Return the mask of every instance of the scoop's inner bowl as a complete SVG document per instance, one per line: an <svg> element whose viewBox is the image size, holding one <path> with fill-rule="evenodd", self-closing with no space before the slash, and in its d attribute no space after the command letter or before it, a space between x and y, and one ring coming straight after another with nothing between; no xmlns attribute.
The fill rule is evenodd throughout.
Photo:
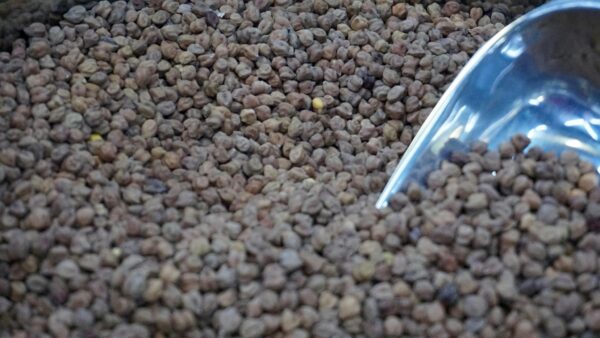
<svg viewBox="0 0 600 338"><path fill-rule="evenodd" d="M440 162L454 150L458 150L477 140L485 141L494 149L517 133L526 134L532 141L531 146L539 146L548 151L574 150L586 160L596 165L600 172L600 24L600 2L594 1L576 7L562 8L543 7L533 12L502 32L473 58L435 108L402 159L380 198L376 207L385 207L392 194L414 181L422 183L429 172L438 166Z"/></svg>

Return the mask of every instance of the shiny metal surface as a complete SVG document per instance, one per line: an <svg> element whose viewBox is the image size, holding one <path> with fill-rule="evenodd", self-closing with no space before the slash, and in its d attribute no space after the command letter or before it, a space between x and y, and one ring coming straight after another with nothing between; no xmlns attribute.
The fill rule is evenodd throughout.
<svg viewBox="0 0 600 338"><path fill-rule="evenodd" d="M412 181L422 183L429 172L439 166L440 162L450 151L466 147L474 140L486 141L494 149L517 132L525 134L532 139L532 144L559 153L567 149L575 151L583 158L595 164L600 172L600 0L558 0L549 3L523 16L505 28L484 45L465 66L433 110L402 158L376 204L379 209L385 207L389 198Z"/></svg>

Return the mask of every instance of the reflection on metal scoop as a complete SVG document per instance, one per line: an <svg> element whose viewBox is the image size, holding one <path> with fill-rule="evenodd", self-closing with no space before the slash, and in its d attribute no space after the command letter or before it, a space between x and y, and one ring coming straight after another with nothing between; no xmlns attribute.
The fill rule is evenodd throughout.
<svg viewBox="0 0 600 338"><path fill-rule="evenodd" d="M521 17L498 33L478 51L459 74L432 111L402 158L376 204L376 208L384 208L392 195L412 182L423 183L428 173L439 165L452 151L464 149L472 142L478 140L487 142L491 148L496 148L516 133L526 134L532 141L531 145L539 146L548 151L574 150L584 159L594 164L600 172L600 0L557 0L540 7Z"/></svg>

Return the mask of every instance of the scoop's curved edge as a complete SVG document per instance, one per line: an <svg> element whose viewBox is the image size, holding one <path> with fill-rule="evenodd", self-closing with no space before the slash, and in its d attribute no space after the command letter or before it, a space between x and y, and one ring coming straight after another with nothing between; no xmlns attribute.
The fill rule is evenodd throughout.
<svg viewBox="0 0 600 338"><path fill-rule="evenodd" d="M401 176L407 169L410 164L406 155L415 152L424 151L423 146L426 141L432 132L431 127L440 117L453 97L458 94L464 85L465 80L472 72L485 58L487 54L512 34L513 31L518 30L526 25L530 22L550 14L560 11L582 9L589 9L600 10L600 0L586 0L582 1L564 0L555 0L529 12L505 27L495 35L478 50L459 73L433 109L406 151L380 195L375 205L379 209L387 207L388 201L391 196L398 191L402 182L400 182Z"/></svg>

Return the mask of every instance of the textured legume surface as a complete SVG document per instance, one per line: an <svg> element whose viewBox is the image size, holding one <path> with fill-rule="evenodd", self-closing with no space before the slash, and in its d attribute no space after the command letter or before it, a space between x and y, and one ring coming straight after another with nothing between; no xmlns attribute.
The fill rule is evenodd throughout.
<svg viewBox="0 0 600 338"><path fill-rule="evenodd" d="M477 142L467 154L456 153L429 176L425 187L412 186L392 199L390 208L377 211L373 203L398 161L441 94L479 46L516 17L533 7L525 2L420 2L321 0L296 2L281 0L180 2L168 1L101 2L89 9L75 5L56 26L34 23L24 28L26 37L15 41L9 52L0 52L0 337L587 337L596 337L600 331L600 295L598 291L598 252L600 245L600 190L594 168L570 153L552 154L537 148L522 152L529 140L518 135L495 150Z"/></svg>

